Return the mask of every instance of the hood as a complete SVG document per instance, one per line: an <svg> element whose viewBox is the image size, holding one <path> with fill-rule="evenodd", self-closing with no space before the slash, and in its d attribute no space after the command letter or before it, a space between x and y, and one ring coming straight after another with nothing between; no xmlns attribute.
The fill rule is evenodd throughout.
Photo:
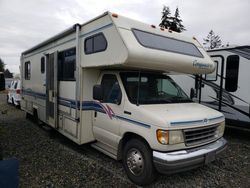
<svg viewBox="0 0 250 188"><path fill-rule="evenodd" d="M217 123L224 121L224 115L221 113L215 110L200 104L194 103L176 103L174 104L164 104L144 105L140 105L140 107L145 113L153 118L153 117L158 119L162 122L160 127L167 127L175 129L186 127L195 126L193 127L204 125L209 125Z"/></svg>

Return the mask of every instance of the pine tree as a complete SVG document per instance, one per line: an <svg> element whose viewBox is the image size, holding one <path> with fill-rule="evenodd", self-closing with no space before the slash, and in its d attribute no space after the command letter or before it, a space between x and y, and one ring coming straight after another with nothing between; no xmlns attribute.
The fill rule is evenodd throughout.
<svg viewBox="0 0 250 188"><path fill-rule="evenodd" d="M169 15L171 15L170 8L164 5L162 13L161 24L160 22L159 26L167 29L171 27L172 23L172 17Z"/></svg>
<svg viewBox="0 0 250 188"><path fill-rule="evenodd" d="M217 34L216 36L213 30L210 30L210 31L206 38L202 39L204 40L203 46L204 44L205 48L210 49L212 49L220 47L222 44L222 42L219 36Z"/></svg>
<svg viewBox="0 0 250 188"><path fill-rule="evenodd" d="M185 30L186 30L183 24L182 23L182 19L180 19L179 11L178 7L176 8L174 16L171 16L170 8L165 6L163 8L161 22L159 25L161 27L175 31L180 33L181 32Z"/></svg>
<svg viewBox="0 0 250 188"><path fill-rule="evenodd" d="M172 28L169 28L172 30L180 33L181 32L185 30L186 30L184 26L183 24L182 26L182 19L180 19L179 11L178 6L175 11L175 14L173 18L172 16L173 21L172 24Z"/></svg>
<svg viewBox="0 0 250 188"><path fill-rule="evenodd" d="M5 65L2 59L0 57L0 72L4 72L5 68Z"/></svg>

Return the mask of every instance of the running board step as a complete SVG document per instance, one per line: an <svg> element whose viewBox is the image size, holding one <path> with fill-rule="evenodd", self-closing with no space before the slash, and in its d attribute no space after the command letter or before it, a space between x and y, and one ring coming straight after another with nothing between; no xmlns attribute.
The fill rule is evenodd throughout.
<svg viewBox="0 0 250 188"><path fill-rule="evenodd" d="M100 142L96 142L90 145L92 146L92 147L103 153L116 160L117 160L117 154L116 156L117 151L118 150L116 150L113 148L112 148L109 146Z"/></svg>

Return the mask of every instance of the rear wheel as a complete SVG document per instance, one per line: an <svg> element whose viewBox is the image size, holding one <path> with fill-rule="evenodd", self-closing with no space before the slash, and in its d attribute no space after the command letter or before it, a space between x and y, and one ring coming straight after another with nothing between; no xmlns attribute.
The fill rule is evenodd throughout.
<svg viewBox="0 0 250 188"><path fill-rule="evenodd" d="M123 165L129 179L133 182L139 185L145 185L149 184L153 182L156 176L156 172L154 166L153 167L152 154L151 149L142 140L138 139L131 139L126 143L124 148L123 151Z"/></svg>

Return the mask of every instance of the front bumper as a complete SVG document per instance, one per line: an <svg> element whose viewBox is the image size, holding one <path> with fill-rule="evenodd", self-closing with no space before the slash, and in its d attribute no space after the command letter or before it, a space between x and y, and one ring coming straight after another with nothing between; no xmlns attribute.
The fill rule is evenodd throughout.
<svg viewBox="0 0 250 188"><path fill-rule="evenodd" d="M165 153L156 151L153 151L153 158L154 164L158 172L165 174L171 174L175 173L192 169L201 166L210 162L214 161L221 152L225 149L227 145L227 141L223 138L220 138L220 139L214 142L200 147L172 152Z"/></svg>

